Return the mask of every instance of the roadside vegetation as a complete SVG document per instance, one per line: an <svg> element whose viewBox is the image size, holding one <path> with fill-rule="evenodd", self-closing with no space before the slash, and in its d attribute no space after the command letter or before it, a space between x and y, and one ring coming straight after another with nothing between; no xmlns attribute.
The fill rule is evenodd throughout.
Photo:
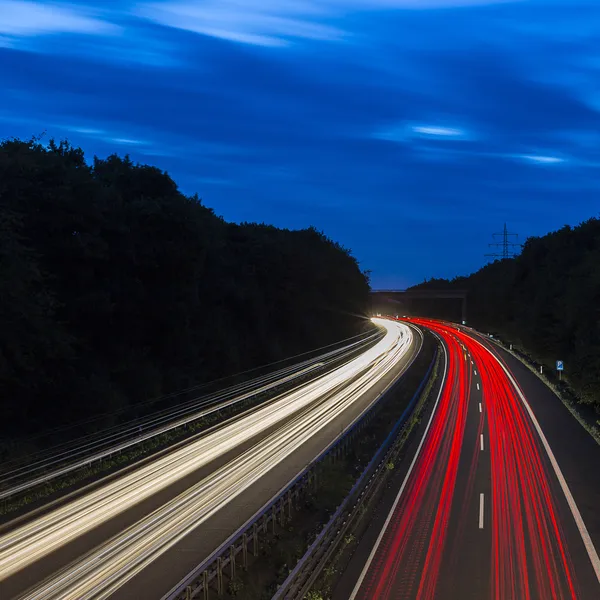
<svg viewBox="0 0 600 600"><path fill-rule="evenodd" d="M366 533L375 514L381 511L384 498L391 490L395 492L396 486L400 486L405 471L400 467L407 458L407 454L419 438L417 432L433 403L434 398L441 383L442 355L438 353L435 365L412 413L402 430L401 434L393 441L388 451L386 467L372 483L372 489L367 490L361 502L346 519L350 524L342 540L326 563L321 566L321 570L309 592L315 598L330 599L337 587L343 582L352 559Z"/></svg>
<svg viewBox="0 0 600 600"><path fill-rule="evenodd" d="M13 518L81 488L85 485L97 483L100 478L110 475L163 451L174 447L214 427L239 414L260 406L342 364L365 350L363 345L349 353L344 353L340 358L269 389L251 395L240 402L226 406L144 440L141 440L125 449L114 452L104 458L90 462L78 468L0 500L0 525L5 518ZM365 346L370 347L378 341L381 336L377 336ZM50 472L61 463L56 463L48 468ZM69 453L65 453L65 461L69 462Z"/></svg>
<svg viewBox="0 0 600 600"><path fill-rule="evenodd" d="M400 380L382 399L375 407L364 428L351 435L347 449L337 460L325 459L318 467L317 486L308 488L291 518L283 528L278 526L275 535L270 533L260 538L258 558L249 558L249 566L247 571L238 570L236 579L228 579L225 598L243 598L247 600L268 600L286 578L346 497L361 474L388 435L417 390L431 363L435 345L431 338L426 343L413 364ZM311 598L328 598L336 575L342 570L337 559L324 574L320 581L322 585L309 592ZM423 403L419 403L402 435L396 442L399 449L403 447L414 427L418 423ZM357 544L352 531L344 540L344 547L339 550L340 555ZM431 384L422 393L423 399L429 396ZM397 466L389 464L386 471L393 471ZM432 383L436 378L436 371L429 376ZM361 504L361 511L367 514L367 507Z"/></svg>
<svg viewBox="0 0 600 600"><path fill-rule="evenodd" d="M256 223L228 224L196 196L183 195L169 175L152 166L135 164L127 157L111 156L86 162L83 151L65 142L43 144L37 140L6 140L0 144L0 392L3 402L0 423L0 460L118 424L127 420L167 407L164 400L158 405L143 401L262 365L349 337L368 327L369 282L350 252L314 228L293 231Z"/></svg>
<svg viewBox="0 0 600 600"><path fill-rule="evenodd" d="M575 227L566 226L545 236L529 238L524 245L521 254L513 259L497 260L469 276L447 280L435 279L422 283L416 288L456 288L468 290L468 306L469 324L482 331L495 334L518 350L521 356L537 367L543 366L544 374L556 390L573 405L577 405L580 412L588 423L600 420L600 268L600 219L592 218ZM435 304L431 301L431 313L456 320L457 316L448 314L448 303ZM560 380L555 369L555 360L564 360L565 369Z"/></svg>

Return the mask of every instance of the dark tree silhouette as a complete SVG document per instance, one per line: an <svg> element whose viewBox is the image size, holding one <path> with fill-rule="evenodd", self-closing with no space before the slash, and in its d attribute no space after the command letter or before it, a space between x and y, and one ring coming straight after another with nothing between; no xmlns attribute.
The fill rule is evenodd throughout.
<svg viewBox="0 0 600 600"><path fill-rule="evenodd" d="M0 144L0 392L2 399L1 431L5 441L102 414L108 414L95 428L113 423L110 413L152 397L316 348L362 331L368 308L369 281L349 252L313 228L291 232L262 224L229 224L205 207L197 196L185 197L165 172L115 155L86 164L82 150L64 142L42 145L37 141L8 140Z"/></svg>
<svg viewBox="0 0 600 600"><path fill-rule="evenodd" d="M468 290L469 320L474 326L490 332L496 332L527 350L540 363L552 366L557 358L565 361L566 375L570 384L582 400L600 412L600 219L592 218L573 228L567 226L541 237L532 237L527 240L520 255L513 259L498 260L487 265L472 275L447 281L434 280L415 287L439 287L444 285Z"/></svg>

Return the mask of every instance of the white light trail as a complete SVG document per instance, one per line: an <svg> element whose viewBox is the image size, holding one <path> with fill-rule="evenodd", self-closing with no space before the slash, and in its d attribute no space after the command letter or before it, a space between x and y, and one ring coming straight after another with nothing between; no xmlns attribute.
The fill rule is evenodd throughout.
<svg viewBox="0 0 600 600"><path fill-rule="evenodd" d="M128 509L278 423L283 425L251 448L212 473L177 497L86 555L23 596L29 600L42 599L80 600L106 598L199 525L258 480L287 456L340 415L386 375L409 350L413 341L412 330L403 324L381 319L373 320L386 329L386 334L377 344L355 359L267 406L260 408L190 444L24 525L0 538L0 582L95 527Z"/></svg>
<svg viewBox="0 0 600 600"><path fill-rule="evenodd" d="M3 473L0 479L0 500L14 495L112 455L123 451L142 442L218 411L242 402L247 399L289 382L335 359L352 350L372 341L375 336L371 335L319 356L207 396L194 399L178 407L168 409L126 425L108 429L105 434L88 439L84 438L75 441L73 446L69 446L50 453L31 463ZM24 480L5 489L1 489L17 480Z"/></svg>

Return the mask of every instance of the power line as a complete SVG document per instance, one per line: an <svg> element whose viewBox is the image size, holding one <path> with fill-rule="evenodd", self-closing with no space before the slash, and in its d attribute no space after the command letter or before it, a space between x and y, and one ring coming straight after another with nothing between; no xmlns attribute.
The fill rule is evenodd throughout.
<svg viewBox="0 0 600 600"><path fill-rule="evenodd" d="M521 248L522 244L515 242L511 242L509 238L514 237L518 239L518 234L508 232L506 222L501 233L496 233L492 234L495 240L500 236L502 237L502 241L489 244L489 247L500 247L502 252L498 252L485 254L485 256L503 259L510 258L517 256L518 252L512 249L515 248Z"/></svg>

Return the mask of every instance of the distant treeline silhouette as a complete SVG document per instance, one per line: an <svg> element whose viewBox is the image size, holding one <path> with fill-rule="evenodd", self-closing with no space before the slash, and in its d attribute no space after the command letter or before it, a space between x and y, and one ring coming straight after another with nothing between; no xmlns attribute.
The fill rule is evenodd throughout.
<svg viewBox="0 0 600 600"><path fill-rule="evenodd" d="M86 164L83 151L66 142L43 144L37 140L6 140L0 144L0 432L5 441L122 408L153 397L303 352L364 331L369 302L369 280L349 251L313 228L293 231L262 224L233 224L225 222L195 196L186 197L164 171L114 155Z"/></svg>
<svg viewBox="0 0 600 600"><path fill-rule="evenodd" d="M487 265L472 275L451 280L433 279L417 286L437 288L454 287L468 290L468 310L470 324L488 332L494 332L526 349L532 357L552 368L557 359L564 361L566 379L582 401L600 411L600 219L592 218L575 227L566 226L559 230L541 237L532 237L527 240L520 255L513 259L498 260Z"/></svg>

